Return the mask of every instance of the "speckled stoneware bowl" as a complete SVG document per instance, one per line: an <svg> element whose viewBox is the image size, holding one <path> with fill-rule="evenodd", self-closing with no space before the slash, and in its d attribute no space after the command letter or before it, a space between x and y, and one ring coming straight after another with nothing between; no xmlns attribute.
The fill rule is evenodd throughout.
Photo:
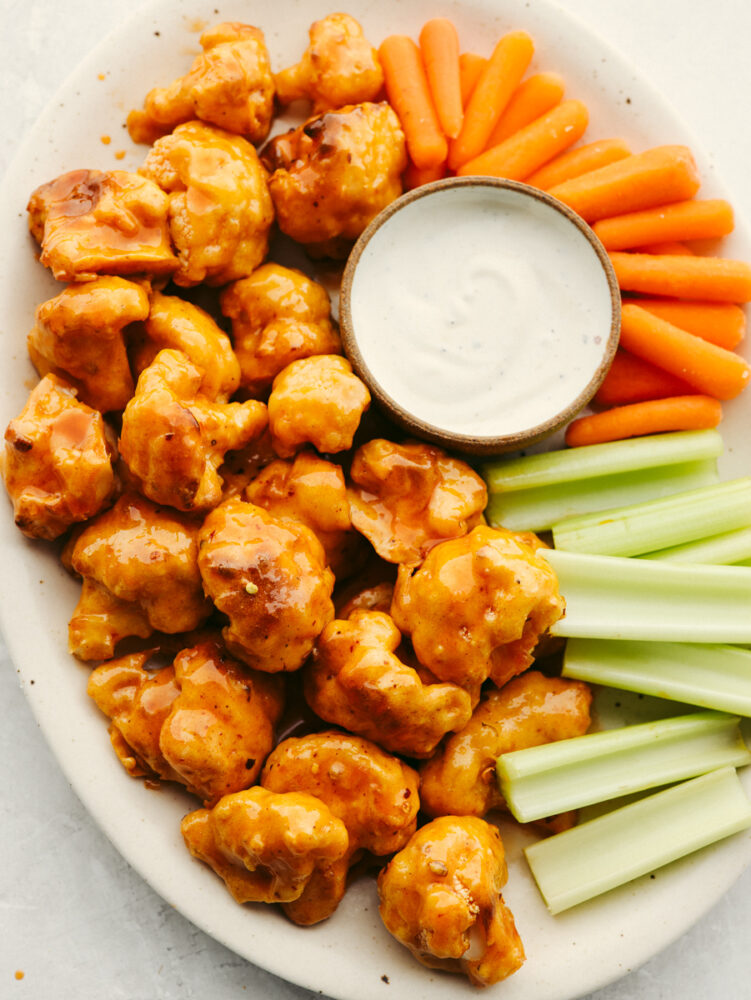
<svg viewBox="0 0 751 1000"><path fill-rule="evenodd" d="M481 177L463 177L441 180L421 186L397 199L372 221L355 244L344 271L340 299L340 323L344 349L358 375L364 380L378 404L394 421L415 436L462 453L489 455L518 450L540 441L565 425L587 405L604 379L617 348L620 326L620 296L617 281L605 249L587 224L569 208L542 191L514 181ZM378 258L388 253L393 241L408 238L414 243L415 254L429 267L431 245L436 245L435 232L427 234L421 245L421 221L427 221L439 204L444 213L449 199L456 202L457 213L462 213L479 191L485 205L498 205L499 214L512 208L516 217L535 216L537 226L549 223L558 243L570 243L572 251L569 261L564 251L559 281L567 282L573 275L565 269L585 264L586 276L576 275L580 295L598 300L595 356L588 357L586 373L577 375L578 381L569 396L557 397L555 405L527 424L510 427L502 413L496 424L493 412L487 413L482 433L426 418L405 400L405 394L386 386L372 348L366 345L362 333L364 324L358 289L367 282L371 288L378 283ZM430 379L429 372L415 372L417 355L407 342L399 346L398 366L411 366L416 379ZM385 301L393 290L393 279L377 289L377 297ZM503 245L504 227L498 226L499 246ZM541 280L538 295L546 295L545 280ZM420 289L411 289L410 295L419 296ZM414 216L407 225L405 212ZM447 250L453 234L447 233Z"/></svg>

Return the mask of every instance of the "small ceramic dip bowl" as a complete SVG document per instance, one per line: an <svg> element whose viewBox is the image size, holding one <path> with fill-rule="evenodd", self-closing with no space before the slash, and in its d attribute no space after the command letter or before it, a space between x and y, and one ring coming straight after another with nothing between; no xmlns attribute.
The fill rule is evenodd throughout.
<svg viewBox="0 0 751 1000"><path fill-rule="evenodd" d="M354 368L388 416L413 434L450 449L475 454L495 454L520 449L549 435L571 420L590 401L603 379L618 347L621 295L605 249L587 225L575 213L545 193L520 183L493 178L465 177L435 182L413 190L382 211L360 236L347 262L341 287L340 320L344 348Z"/></svg>

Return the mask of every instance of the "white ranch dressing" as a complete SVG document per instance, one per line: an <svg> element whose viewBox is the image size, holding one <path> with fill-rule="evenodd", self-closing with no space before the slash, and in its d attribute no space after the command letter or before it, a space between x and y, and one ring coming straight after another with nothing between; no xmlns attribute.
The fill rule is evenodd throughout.
<svg viewBox="0 0 751 1000"><path fill-rule="evenodd" d="M559 211L540 200L509 189L468 185L435 191L400 208L376 230L363 251L353 276L350 300L352 326L364 362L383 391L413 416L441 430L481 437L515 434L534 428L558 414L584 391L606 354L612 316L612 304L606 276L595 250L581 231Z"/></svg>

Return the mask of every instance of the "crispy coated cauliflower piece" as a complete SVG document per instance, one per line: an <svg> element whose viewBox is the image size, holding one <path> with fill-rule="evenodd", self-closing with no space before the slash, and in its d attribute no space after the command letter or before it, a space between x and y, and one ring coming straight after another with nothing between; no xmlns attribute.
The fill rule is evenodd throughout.
<svg viewBox="0 0 751 1000"><path fill-rule="evenodd" d="M427 967L465 974L474 986L487 986L506 978L518 970L525 960L524 950L511 912L502 900L501 889L508 879L504 850L499 831L481 818L448 816L430 822L419 830L381 873L378 880L381 916L388 931L411 951L415 958Z"/></svg>
<svg viewBox="0 0 751 1000"><path fill-rule="evenodd" d="M269 423L274 448L281 457L290 457L302 446L310 442L319 452L335 453L350 449L362 415L370 406L370 394L364 383L353 373L351 363L339 355L318 355L293 362L275 377L268 401Z"/></svg>
<svg viewBox="0 0 751 1000"><path fill-rule="evenodd" d="M207 863L225 882L236 902L288 903L299 898L311 880L340 862L348 849L348 835L345 825L316 797L301 792L273 793L259 786L225 796L210 811L205 809L190 813L183 819L181 827L186 844L193 856Z"/></svg>
<svg viewBox="0 0 751 1000"><path fill-rule="evenodd" d="M388 103L359 103L325 113L270 141L263 153L263 161L272 173L269 183L280 229L294 240L307 245L310 251L321 256L346 257L350 245L378 213L402 193L401 175L407 164L404 137L398 119Z"/></svg>
<svg viewBox="0 0 751 1000"><path fill-rule="evenodd" d="M134 388L124 337L127 325L146 319L149 311L149 298L146 290L142 285L117 277L102 277L89 282L69 285L63 292L39 306L36 311L35 324L27 340L30 357L38 372L43 376L51 372L62 376L74 385L82 402L102 412L122 410L132 395Z"/></svg>
<svg viewBox="0 0 751 1000"><path fill-rule="evenodd" d="M169 275L177 269L178 261L172 251L168 221L169 199L151 179L123 171L76 170L65 174L39 187L32 193L28 206L30 231L42 248L40 262L51 269L55 279L73 282L92 280L101 274L120 275L138 274Z"/></svg>
<svg viewBox="0 0 751 1000"><path fill-rule="evenodd" d="M99 412L76 400L76 389L52 374L42 379L30 395L22 411L6 428L2 468L5 484L14 506L15 523L26 536L51 540L60 536L70 525L93 517L110 502L118 486L113 470L114 440Z"/></svg>
<svg viewBox="0 0 751 1000"><path fill-rule="evenodd" d="M365 38L360 24L348 14L335 13L313 23L309 30L310 43L299 63L274 74L278 100L283 106L299 99L310 99L314 104L314 113L358 103L373 101L377 98L384 82L383 75L377 52Z"/></svg>
<svg viewBox="0 0 751 1000"><path fill-rule="evenodd" d="M356 528L365 535L383 559L396 563L418 563L437 542L463 535L480 521L487 501L487 490L483 480L465 463L428 444L414 443L400 445L383 439L372 439L358 449L352 463L350 476L354 484L349 493L352 521Z"/></svg>
<svg viewBox="0 0 751 1000"><path fill-rule="evenodd" d="M590 726L591 691L588 686L578 681L547 677L537 671L528 671L508 682L503 688L486 691L466 727L447 738L435 755L421 766L421 806L430 816L453 815L484 816L489 810L505 806L496 780L495 761L501 754L583 735Z"/></svg>
<svg viewBox="0 0 751 1000"><path fill-rule="evenodd" d="M294 462L278 460L266 466L246 488L244 498L250 502L264 508L277 517L289 517L306 524L316 535L323 546L328 564L338 580L350 575L362 566L366 556L364 541L353 529L349 514L344 476L341 467L323 459L312 452L303 451L295 457Z"/></svg>
<svg viewBox="0 0 751 1000"><path fill-rule="evenodd" d="M221 293L221 307L223 314L231 319L235 349L242 372L242 384L253 396L266 393L278 373L293 361L314 355L341 353L341 341L331 320L329 296L325 289L299 271L268 262L257 269L253 274L232 284Z"/></svg>
<svg viewBox="0 0 751 1000"><path fill-rule="evenodd" d="M151 297L148 317L142 327L142 335L132 349L131 354L135 371L138 375L153 362L159 352L166 348L182 351L204 373L200 389L201 395L215 402L226 403L240 386L240 367L229 338L203 309L183 299L154 292Z"/></svg>
<svg viewBox="0 0 751 1000"><path fill-rule="evenodd" d="M333 617L332 593L334 581L333 573L325 564L323 548L311 530L299 522L277 518L261 508L237 499L229 499L208 514L201 530L198 562L205 590L220 611L229 617L229 625L222 631L229 650L252 667L268 672L297 671L312 650L316 637Z"/></svg>
<svg viewBox="0 0 751 1000"><path fill-rule="evenodd" d="M139 173L155 182L169 197L169 230L179 258L179 266L173 278L178 285L191 286L204 282L210 285L222 285L248 275L262 262L268 250L269 232L274 216L266 175L253 146L243 138L212 126L195 121L180 125L169 135L156 141Z"/></svg>
<svg viewBox="0 0 751 1000"><path fill-rule="evenodd" d="M364 849L378 856L390 854L404 846L415 829L419 802L417 776L413 769L365 739L341 732L327 732L283 740L267 758L260 784L273 792L306 792L317 797L345 824L349 838L348 850L341 860L314 874L298 900L284 905L285 912L296 924L309 925L325 919L335 911L345 892L347 871Z"/></svg>
<svg viewBox="0 0 751 1000"><path fill-rule="evenodd" d="M146 96L143 110L133 110L128 115L127 126L132 141L151 144L184 122L197 119L247 137L253 144L263 141L268 133L273 113L274 83L263 33L259 28L236 22L224 22L204 31L199 40L204 52L195 59L188 74L175 80L170 86L153 88Z"/></svg>
<svg viewBox="0 0 751 1000"><path fill-rule="evenodd" d="M498 688L530 665L538 638L563 615L564 605L554 571L524 536L480 525L462 538L442 542L431 549L421 566L400 565L391 612L398 629L410 636L419 661L440 679L458 684L470 690L490 677Z"/></svg>
<svg viewBox="0 0 751 1000"><path fill-rule="evenodd" d="M119 640L130 635L146 638L155 630L174 634L198 628L211 613L211 603L204 598L198 566L198 525L176 510L161 508L136 494L126 494L110 509L89 523L69 543L63 557L70 569L84 578L81 597L69 625L69 648L73 654L84 660L110 659Z"/></svg>
<svg viewBox="0 0 751 1000"><path fill-rule="evenodd" d="M243 790L254 783L273 744L273 730L283 708L282 687L277 679L242 668L216 641L208 640L178 653L173 665L151 674L143 668L151 654L147 652L107 663L93 670L87 690L100 709L112 719L113 744L127 770L133 774L152 772L166 780L178 781L207 802L215 802L224 795Z"/></svg>
<svg viewBox="0 0 751 1000"><path fill-rule="evenodd" d="M180 351L163 350L139 377L135 394L124 411L120 441L120 453L140 491L154 502L171 506L186 512L210 510L222 500L222 481L217 471L227 451L242 448L262 433L267 424L266 406L254 400L243 403L215 403L199 394L204 373Z"/></svg>
<svg viewBox="0 0 751 1000"><path fill-rule="evenodd" d="M324 629L304 670L304 695L310 707L325 720L369 739L391 752L419 758L428 757L446 733L460 729L468 723L472 712L472 702L469 694L457 685L441 683L424 684L418 673L395 655L402 638L390 617L382 612L358 610L347 621L335 620Z"/></svg>

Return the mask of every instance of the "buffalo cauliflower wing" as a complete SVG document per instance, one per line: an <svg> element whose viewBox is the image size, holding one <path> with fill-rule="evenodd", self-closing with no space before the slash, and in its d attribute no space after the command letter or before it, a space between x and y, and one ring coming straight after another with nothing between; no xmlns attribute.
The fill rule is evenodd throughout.
<svg viewBox="0 0 751 1000"><path fill-rule="evenodd" d="M186 512L209 510L222 500L222 481L217 471L227 451L242 448L263 432L268 421L264 403L253 400L242 403L215 403L200 394L203 373L180 351L164 349L139 377L135 394L124 411L120 441L120 454L139 489L154 502L171 506Z"/></svg>
<svg viewBox="0 0 751 1000"><path fill-rule="evenodd" d="M421 806L430 816L453 815L483 816L491 809L505 806L496 779L495 760L502 754L582 735L587 732L590 722L591 691L584 683L555 677L550 678L532 669L513 679L502 688L487 690L466 726L448 737L433 757L421 765Z"/></svg>
<svg viewBox="0 0 751 1000"><path fill-rule="evenodd" d="M315 873L298 899L284 905L285 912L297 924L310 925L327 918L335 911L345 892L348 869L364 849L378 856L390 854L404 846L414 832L419 804L417 775L413 769L367 740L346 733L325 732L302 737L286 739L268 756L261 778L260 785L274 792L304 791L323 801L334 815L344 823L349 839L348 851L337 863Z"/></svg>
<svg viewBox="0 0 751 1000"><path fill-rule="evenodd" d="M425 684L414 669L400 660L396 653L402 637L388 615L377 611L358 610L347 621L335 620L326 627L319 638L313 656L304 669L304 691L306 700L315 713L323 719L367 738L389 751L417 758L428 757L446 733L460 729L468 723L473 710L469 693L456 685L443 683Z"/></svg>
<svg viewBox="0 0 751 1000"><path fill-rule="evenodd" d="M39 187L32 193L28 206L30 231L41 247L40 263L49 267L56 279L70 282L89 281L101 274L118 275L144 274L151 275L169 275L177 269L178 261L172 251L168 219L169 199L156 183L146 177L122 171L75 170Z"/></svg>
<svg viewBox="0 0 751 1000"><path fill-rule="evenodd" d="M195 118L246 137L253 143L261 142L268 134L273 112L274 83L263 33L257 27L235 22L225 22L204 31L199 40L204 52L195 59L188 74L175 80L170 86L153 88L146 96L143 110L131 110L126 121L132 141L150 144L170 132L177 126Z"/></svg>
<svg viewBox="0 0 751 1000"><path fill-rule="evenodd" d="M221 293L221 306L223 314L231 319L234 345L242 373L242 384L253 396L266 393L278 373L293 361L313 355L340 353L341 345L338 334L332 322L329 298L325 289L299 271L268 262L258 268L253 274L234 283Z"/></svg>
<svg viewBox="0 0 751 1000"><path fill-rule="evenodd" d="M483 480L465 463L428 444L418 443L398 444L382 439L372 439L358 449L353 460L350 473L353 485L349 493L352 521L356 528L365 535L382 558L395 563L418 563L437 542L463 535L480 520L487 501L487 491Z"/></svg>
<svg viewBox="0 0 751 1000"><path fill-rule="evenodd" d="M269 424L274 450L283 458L291 457L302 446L309 443L322 453L335 453L347 450L351 447L362 416L370 404L370 394L366 386L353 372L350 362L339 355L318 355L293 362L275 377L268 401Z"/></svg>
<svg viewBox="0 0 751 1000"><path fill-rule="evenodd" d="M117 642L129 635L147 638L154 630L174 634L197 628L209 617L211 606L204 596L198 566L198 525L176 510L160 507L135 494L125 494L109 510L89 522L67 545L63 560L73 572L83 577L82 594L69 625L69 648L73 654L84 660L110 659Z"/></svg>
<svg viewBox="0 0 751 1000"><path fill-rule="evenodd" d="M511 913L500 894L508 876L504 849L498 830L480 818L448 816L432 821L419 830L381 873L378 880L381 916L388 931L411 951L417 960L429 967L465 974L474 986L487 986L506 978L518 970L525 960L524 949Z"/></svg>
<svg viewBox="0 0 751 1000"><path fill-rule="evenodd" d="M140 170L141 174L157 184L168 197L169 231L180 261L173 280L180 286L191 286L204 282L210 285L222 285L248 275L263 261L268 249L269 232L274 215L265 172L252 145L244 139L221 129L194 120L181 125L155 143Z"/></svg>
<svg viewBox="0 0 751 1000"><path fill-rule="evenodd" d="M200 389L201 395L214 402L226 403L240 386L240 367L229 338L206 311L194 304L177 297L155 292L151 295L148 316L139 328L140 336L132 340L131 355L135 372L139 374L153 362L159 352L166 348L182 351L204 373Z"/></svg>
<svg viewBox="0 0 751 1000"><path fill-rule="evenodd" d="M335 577L326 565L322 546L309 527L292 520L277 518L258 506L234 498L224 502L208 515L201 530L198 562L205 590L218 609L228 616L229 624L222 633L231 652L251 667L269 672L298 670L311 651L316 637L333 617L332 591Z"/></svg>
<svg viewBox="0 0 751 1000"><path fill-rule="evenodd" d="M300 62L275 74L278 101L284 105L300 99L312 100L314 113L375 100L384 85L383 73L375 48L365 39L361 25L348 14L334 13L312 24L309 30L310 43Z"/></svg>
<svg viewBox="0 0 751 1000"><path fill-rule="evenodd" d="M405 141L398 119L389 105L383 102L357 104L326 112L301 126L271 140L263 152L263 160L271 173L269 187L276 211L279 228L293 239L308 246L311 251L323 256L346 256L350 245L378 213L402 193L401 175L406 166Z"/></svg>
<svg viewBox="0 0 751 1000"><path fill-rule="evenodd" d="M57 538L71 525L92 518L111 501L118 485L112 466L114 447L112 435L99 412L78 401L75 388L51 373L42 379L31 393L21 413L10 422L6 430L2 469L6 487L13 504L16 524L26 536L51 540Z"/></svg>
<svg viewBox="0 0 751 1000"><path fill-rule="evenodd" d="M132 395L134 388L124 337L126 327L147 318L149 311L149 300L147 292L142 285L117 277L101 277L89 282L69 285L63 292L39 306L36 311L35 324L27 340L30 357L41 376L51 372L60 374L75 386L81 401L102 412L122 410Z"/></svg>
<svg viewBox="0 0 751 1000"><path fill-rule="evenodd" d="M499 687L529 666L539 637L563 615L564 605L554 572L525 536L480 525L463 537L442 542L432 548L420 566L401 565L399 569L391 612L398 629L410 636L419 661L442 680L452 682L471 690L489 678Z"/></svg>
<svg viewBox="0 0 751 1000"><path fill-rule="evenodd" d="M211 810L203 809L190 813L182 821L181 828L186 845L193 856L208 864L224 881L229 891L237 902L289 903L299 898L310 881L337 864L348 851L348 835L344 823L333 814L323 802L309 794L294 791L278 794L259 786L224 796Z"/></svg>

